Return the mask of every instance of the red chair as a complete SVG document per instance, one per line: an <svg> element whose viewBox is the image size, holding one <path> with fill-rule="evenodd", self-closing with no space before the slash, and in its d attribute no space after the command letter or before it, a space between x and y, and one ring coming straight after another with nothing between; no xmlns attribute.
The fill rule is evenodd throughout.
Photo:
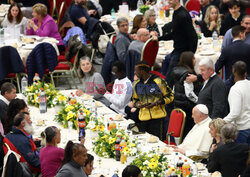
<svg viewBox="0 0 250 177"><path fill-rule="evenodd" d="M247 8L246 11L247 14L250 15L250 8Z"/></svg>
<svg viewBox="0 0 250 177"><path fill-rule="evenodd" d="M56 4L56 0L47 0L49 1L50 11L49 13L52 18L56 15L57 16Z"/></svg>
<svg viewBox="0 0 250 177"><path fill-rule="evenodd" d="M188 0L185 5L186 9L190 12L191 11L197 11L199 14L200 10L200 4L199 0Z"/></svg>
<svg viewBox="0 0 250 177"><path fill-rule="evenodd" d="M170 142L170 143L167 144L171 144L170 140L170 134L173 137L179 137L179 144L183 143L182 142L182 138L185 124L186 116L185 112L183 110L176 108L178 109L173 109L171 113L169 123L167 135L168 138L167 142ZM172 144L174 144L173 142Z"/></svg>
<svg viewBox="0 0 250 177"><path fill-rule="evenodd" d="M151 40L153 39L151 37L149 40L148 39L144 45L143 50L142 48L141 60L146 61L147 61L151 68L152 67L153 67L155 62L159 47L159 45L158 41Z"/></svg>
<svg viewBox="0 0 250 177"><path fill-rule="evenodd" d="M66 4L65 0L56 0L56 8L59 10L57 18L57 22L58 28L61 23L63 19L64 15L66 11Z"/></svg>
<svg viewBox="0 0 250 177"><path fill-rule="evenodd" d="M71 5L72 1L73 0L65 0L66 3L66 7L69 7Z"/></svg>

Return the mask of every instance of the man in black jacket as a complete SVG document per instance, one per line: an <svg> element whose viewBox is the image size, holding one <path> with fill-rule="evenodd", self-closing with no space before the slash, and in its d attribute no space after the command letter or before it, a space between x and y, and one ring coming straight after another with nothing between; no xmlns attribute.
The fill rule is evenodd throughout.
<svg viewBox="0 0 250 177"><path fill-rule="evenodd" d="M228 107L227 100L227 94L226 87L223 81L219 78L214 71L214 64L212 60L208 58L202 60L199 64L200 68L200 73L202 77L205 81L203 86L198 96L198 100L197 104L204 104L208 107L209 111L209 117L213 119L214 118L218 118L218 117L222 118L226 116Z"/></svg>
<svg viewBox="0 0 250 177"><path fill-rule="evenodd" d="M238 132L237 129L236 125L231 124L227 124L222 127L221 132L222 139L225 144L217 148L210 154L208 164L207 163L208 172L212 173L213 172L217 171L221 172L222 176L225 177L237 177L243 173L245 168L246 168L246 161L248 157L248 153L249 149L248 145L246 144L235 143L234 141L237 137Z"/></svg>
<svg viewBox="0 0 250 177"><path fill-rule="evenodd" d="M173 18L172 23L172 28L170 33L163 36L159 37L159 41L162 40L174 40L174 49L171 54L171 57L169 65L167 69L166 79L167 79L169 86L173 87L172 86L172 80L170 75L172 71L173 67L174 67L178 64L179 60L180 54L185 51L192 51L194 54L197 48L197 44L198 38L193 26L191 16L190 16L188 11L180 4L180 0L169 0L169 4L174 10Z"/></svg>

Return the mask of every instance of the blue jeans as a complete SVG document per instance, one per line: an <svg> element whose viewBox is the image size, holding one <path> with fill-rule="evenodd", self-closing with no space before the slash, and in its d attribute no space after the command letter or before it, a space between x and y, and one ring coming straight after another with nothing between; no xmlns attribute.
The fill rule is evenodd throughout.
<svg viewBox="0 0 250 177"><path fill-rule="evenodd" d="M241 130L239 131L237 139L236 138L235 142L240 143L247 143L250 147L250 129L245 129L247 130Z"/></svg>

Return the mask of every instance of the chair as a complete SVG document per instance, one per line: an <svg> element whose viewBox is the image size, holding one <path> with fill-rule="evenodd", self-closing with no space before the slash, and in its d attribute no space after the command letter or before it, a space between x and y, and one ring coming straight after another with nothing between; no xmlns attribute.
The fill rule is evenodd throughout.
<svg viewBox="0 0 250 177"><path fill-rule="evenodd" d="M153 39L151 37L150 39L146 41L142 50L141 60L147 61L151 68L153 68L155 62L159 47L159 45L158 41L151 40Z"/></svg>
<svg viewBox="0 0 250 177"><path fill-rule="evenodd" d="M56 8L59 10L57 18L57 22L58 28L61 23L63 18L66 11L66 4L65 0L56 0Z"/></svg>
<svg viewBox="0 0 250 177"><path fill-rule="evenodd" d="M58 63L58 64L55 68L54 70L49 73L50 75L52 84L55 86L54 79L55 78L66 78L71 77L71 79L72 79L76 89L78 88L76 83L74 75L76 75L78 78L77 69L77 65L76 67L78 59L79 51L78 51L75 57L72 58L71 62L73 65L71 66L67 64L63 63ZM70 83L67 78L68 83L70 86L71 87ZM71 75L67 75L68 72ZM56 74L58 75L55 75Z"/></svg>
<svg viewBox="0 0 250 177"><path fill-rule="evenodd" d="M182 110L178 108L174 109L173 109L171 113L169 123L167 135L168 144L170 144L170 134L173 137L179 137L179 144L183 143L182 142L182 138L185 124L186 117L186 113Z"/></svg>
<svg viewBox="0 0 250 177"><path fill-rule="evenodd" d="M47 74L52 71L54 70L58 63L57 54L55 48L49 43L41 43L36 46L29 55L27 59L26 65L27 69L28 79L28 83L29 85L33 83L33 78L36 72L37 73L38 73L41 80L46 72Z"/></svg>
<svg viewBox="0 0 250 177"><path fill-rule="evenodd" d="M52 18L54 18L56 16L57 17L58 16L56 6L56 0L48 0L50 8L50 12L49 13Z"/></svg>
<svg viewBox="0 0 250 177"><path fill-rule="evenodd" d="M195 11L199 13L200 11L200 4L199 0L188 0L185 5L186 9L190 12L191 11Z"/></svg>
<svg viewBox="0 0 250 177"><path fill-rule="evenodd" d="M25 68L23 62L20 57L19 54L16 49L10 46L0 47L0 81L4 80L5 79L10 79L11 81L16 80L17 85L19 93L21 91L20 86L20 73L25 73Z"/></svg>
<svg viewBox="0 0 250 177"><path fill-rule="evenodd" d="M250 8L247 8L246 10L246 14L250 15Z"/></svg>
<svg viewBox="0 0 250 177"><path fill-rule="evenodd" d="M127 53L125 62L126 68L126 73L127 77L132 81L130 82L133 82L134 76L134 71L136 63L141 60L141 54L134 50L128 50Z"/></svg>

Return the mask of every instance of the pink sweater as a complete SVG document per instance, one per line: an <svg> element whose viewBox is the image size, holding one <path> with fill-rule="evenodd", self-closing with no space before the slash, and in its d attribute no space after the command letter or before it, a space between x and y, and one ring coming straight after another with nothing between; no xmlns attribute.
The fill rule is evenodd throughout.
<svg viewBox="0 0 250 177"><path fill-rule="evenodd" d="M42 177L52 177L56 176L56 173L60 166L64 156L64 149L55 147L56 146L45 146L44 149L43 147L39 153L39 156L41 165L41 169Z"/></svg>
<svg viewBox="0 0 250 177"><path fill-rule="evenodd" d="M43 20L41 26L35 32L32 27L29 29L26 28L26 35L37 35L41 37L51 37L56 39L60 42L56 45L63 45L63 42L61 37L58 31L58 29L57 25L54 20L50 15L46 15ZM33 20L38 27L38 23L37 19L33 18Z"/></svg>

